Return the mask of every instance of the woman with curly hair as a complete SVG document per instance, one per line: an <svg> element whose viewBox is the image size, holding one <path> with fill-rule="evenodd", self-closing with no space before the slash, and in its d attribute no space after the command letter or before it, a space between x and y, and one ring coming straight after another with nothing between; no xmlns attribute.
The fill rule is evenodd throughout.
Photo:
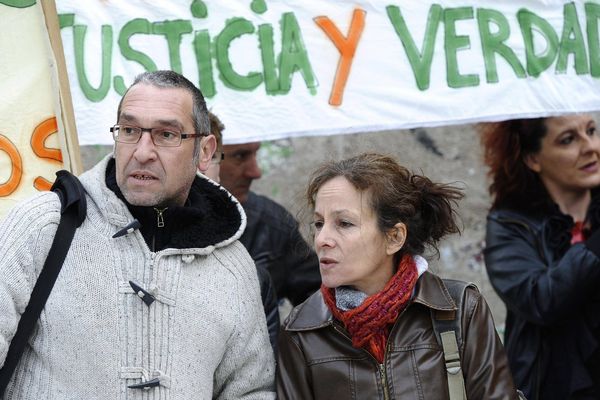
<svg viewBox="0 0 600 400"><path fill-rule="evenodd" d="M492 285L507 307L504 343L517 387L523 390L528 399L600 399L600 228L600 196L597 189L600 184L600 140L593 117L583 114L572 114L564 116L506 121L481 125L482 143L491 181L490 190L493 200L487 223L485 262Z"/></svg>
<svg viewBox="0 0 600 400"><path fill-rule="evenodd" d="M422 256L427 248L436 250L440 239L459 230L455 220L455 205L463 193L455 187L433 182L425 176L413 174L390 157L369 153L343 160L326 163L313 173L307 191L307 200L313 216L314 246L319 258L322 288L294 309L284 324L279 339L277 390L280 399L308 400L353 399L518 399L505 355L487 304L475 286L456 281L444 280L428 271L428 263Z"/></svg>

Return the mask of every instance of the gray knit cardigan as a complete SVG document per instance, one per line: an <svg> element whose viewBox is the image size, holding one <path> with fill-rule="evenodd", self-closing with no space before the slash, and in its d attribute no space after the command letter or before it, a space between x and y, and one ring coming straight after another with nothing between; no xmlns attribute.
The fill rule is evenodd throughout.
<svg viewBox="0 0 600 400"><path fill-rule="evenodd" d="M7 390L6 399L46 399L273 399L274 361L268 337L255 268L245 249L237 240L245 227L245 215L236 200L229 196L224 197L237 208L237 232L229 238L202 248L166 249L155 253L150 251L139 231L115 239L111 236L130 222L133 218L124 203L106 186L104 176L109 156L80 177L88 196L87 218L77 231L63 267L28 347ZM10 342L47 254L59 221L59 200L53 192L39 194L15 207L0 224L0 366L4 361ZM148 306L131 288L130 280L147 290L156 300ZM225 190L199 176L194 184L202 184L203 190ZM156 379L160 385L151 388L133 389L127 386Z"/></svg>

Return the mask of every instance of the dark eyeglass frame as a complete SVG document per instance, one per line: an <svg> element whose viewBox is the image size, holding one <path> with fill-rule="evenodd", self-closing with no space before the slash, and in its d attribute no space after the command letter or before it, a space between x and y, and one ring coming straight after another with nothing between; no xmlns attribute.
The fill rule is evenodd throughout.
<svg viewBox="0 0 600 400"><path fill-rule="evenodd" d="M154 145L160 147L177 147L181 145L183 139L206 136L205 134L188 134L167 128L143 128L138 126L123 124L117 124L109 128L115 142L129 144L135 144L139 142L144 132L148 132ZM155 139L161 132L169 132L177 135L179 139L177 142L173 142L173 144L157 143ZM134 141L124 141L119 135L119 130L124 128L129 128L139 132L138 138Z"/></svg>

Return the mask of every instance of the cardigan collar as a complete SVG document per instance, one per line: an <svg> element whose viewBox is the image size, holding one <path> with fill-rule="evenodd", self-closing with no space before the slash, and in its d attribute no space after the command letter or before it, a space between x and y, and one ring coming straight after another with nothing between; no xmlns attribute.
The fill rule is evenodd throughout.
<svg viewBox="0 0 600 400"><path fill-rule="evenodd" d="M204 249L202 253L210 253L216 247L226 246L239 238L246 226L246 216L239 202L221 186L202 175L198 174L193 183L186 205L182 207L173 207L165 211L165 238L162 248L168 247L182 249ZM134 218L139 219L141 223L156 225L156 211L151 207L138 207L130 205L126 202L116 184L113 155L108 155L94 167L81 175L81 181L90 197L110 224L115 225L114 232L129 224ZM147 242L148 231L155 228L142 227L141 230Z"/></svg>

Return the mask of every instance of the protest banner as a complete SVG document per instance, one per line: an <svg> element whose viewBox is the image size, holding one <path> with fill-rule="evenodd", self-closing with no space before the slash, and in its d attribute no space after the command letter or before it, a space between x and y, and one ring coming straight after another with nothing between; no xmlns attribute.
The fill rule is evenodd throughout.
<svg viewBox="0 0 600 400"><path fill-rule="evenodd" d="M2 31L0 46L2 57L0 64L0 92L2 98L0 102L0 217L15 204L39 190L48 190L55 179L55 172L60 169L67 169L77 174L81 171L81 164L64 58L61 46L57 15L53 0L44 0L44 4L31 0L0 0L0 24Z"/></svg>
<svg viewBox="0 0 600 400"><path fill-rule="evenodd" d="M577 111L600 110L600 43L599 38L600 4L596 1L529 0L514 2L444 0L435 2L407 0L327 1L248 0L244 1L159 1L57 0L81 144L111 144L108 128L116 122L116 104L135 75L146 70L172 69L185 75L202 89L211 108L226 124L228 143L311 135L327 135L549 115Z"/></svg>

